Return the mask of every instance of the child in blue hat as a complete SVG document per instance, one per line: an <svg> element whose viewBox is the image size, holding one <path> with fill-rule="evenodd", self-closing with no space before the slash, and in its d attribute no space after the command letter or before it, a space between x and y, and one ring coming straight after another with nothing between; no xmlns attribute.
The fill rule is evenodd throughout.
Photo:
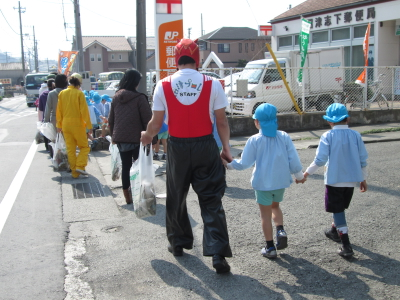
<svg viewBox="0 0 400 300"><path fill-rule="evenodd" d="M287 133L282 131L277 130L277 111L276 107L267 103L263 103L257 108L253 116L254 121L259 133L252 136L247 141L242 154L241 159L234 160L230 163L223 161L227 169L243 170L251 167L255 165L251 179L251 184L255 191L256 200L259 206L261 217L261 223L266 243L265 247L262 248L261 253L264 257L271 258L277 258L277 250L283 249L287 247L287 235L283 226L283 215L281 210L279 204L283 199L285 188L288 188L293 181L291 174L293 174L297 180L304 180L301 163L297 152L291 139ZM274 221L276 228L276 246L274 246L272 220Z"/></svg>
<svg viewBox="0 0 400 300"><path fill-rule="evenodd" d="M359 186L362 193L367 191L366 174L366 170L368 154L360 134L356 131L352 130L348 128L349 116L346 108L343 104L337 103L333 103L326 109L326 115L322 117L327 120L332 129L324 133L321 137L314 161L310 165L304 174L305 178L314 173L320 166L325 166L324 182L326 186L325 193L325 211L333 214L333 222L331 227L325 231L326 237L342 244L338 254L344 257L350 257L354 254L349 240L347 224L345 214L345 210L349 207L355 187Z"/></svg>

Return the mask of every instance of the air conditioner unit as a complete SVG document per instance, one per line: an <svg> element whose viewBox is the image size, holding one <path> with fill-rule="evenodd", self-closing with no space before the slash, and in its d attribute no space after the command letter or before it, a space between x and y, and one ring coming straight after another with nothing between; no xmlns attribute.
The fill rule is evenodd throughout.
<svg viewBox="0 0 400 300"><path fill-rule="evenodd" d="M236 86L237 92L237 96L240 97L247 97L248 93L248 79L237 79Z"/></svg>

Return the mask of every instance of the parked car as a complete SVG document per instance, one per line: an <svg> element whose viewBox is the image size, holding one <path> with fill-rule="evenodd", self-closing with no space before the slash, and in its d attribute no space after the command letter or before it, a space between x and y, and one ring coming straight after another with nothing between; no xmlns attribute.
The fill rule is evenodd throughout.
<svg viewBox="0 0 400 300"><path fill-rule="evenodd" d="M112 81L107 81L106 84L105 89L108 90L114 90L116 91L118 89L120 80L110 80Z"/></svg>
<svg viewBox="0 0 400 300"><path fill-rule="evenodd" d="M223 78L225 87L225 94L228 96L230 96L232 92L232 90L236 90L236 80L239 79L242 72L238 72L236 73L231 74L233 75L229 75ZM233 83L232 87L231 85L231 79Z"/></svg>
<svg viewBox="0 0 400 300"><path fill-rule="evenodd" d="M201 71L200 73L205 75L219 79L221 79L221 77L217 74L213 72L205 71Z"/></svg>
<svg viewBox="0 0 400 300"><path fill-rule="evenodd" d="M0 84L0 97L4 97L4 88L1 82Z"/></svg>

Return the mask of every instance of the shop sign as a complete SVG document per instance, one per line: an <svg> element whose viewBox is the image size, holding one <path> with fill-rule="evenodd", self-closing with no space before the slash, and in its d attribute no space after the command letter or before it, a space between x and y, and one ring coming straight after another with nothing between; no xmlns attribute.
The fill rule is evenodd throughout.
<svg viewBox="0 0 400 300"><path fill-rule="evenodd" d="M358 9L354 11L350 11L335 13L331 15L327 15L322 17L318 17L307 19L311 24L311 28L323 28L324 26L339 25L343 25L352 23L353 21L360 22L370 21L375 18L376 13L375 11L375 7L371 7L364 9Z"/></svg>

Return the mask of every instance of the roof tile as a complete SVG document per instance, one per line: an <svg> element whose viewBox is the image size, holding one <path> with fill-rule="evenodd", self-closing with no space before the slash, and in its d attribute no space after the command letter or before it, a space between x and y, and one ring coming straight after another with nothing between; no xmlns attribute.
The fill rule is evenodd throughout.
<svg viewBox="0 0 400 300"><path fill-rule="evenodd" d="M127 40L128 39L123 36L83 36L82 39L83 43L83 47L84 49L94 42L97 42L113 51L132 51L132 49Z"/></svg>

